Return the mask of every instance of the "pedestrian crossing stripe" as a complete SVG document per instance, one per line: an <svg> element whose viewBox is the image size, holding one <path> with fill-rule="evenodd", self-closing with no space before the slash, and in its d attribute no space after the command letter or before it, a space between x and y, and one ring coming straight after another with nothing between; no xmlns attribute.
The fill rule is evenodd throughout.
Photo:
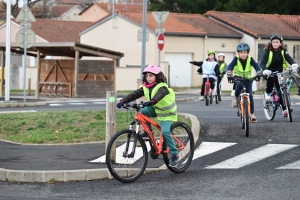
<svg viewBox="0 0 300 200"><path fill-rule="evenodd" d="M299 145L285 144L268 144L250 151L234 157L232 158L219 163L205 168L206 169L237 169L254 163L282 152L293 148L298 146Z"/></svg>
<svg viewBox="0 0 300 200"><path fill-rule="evenodd" d="M128 159L121 156L117 156L116 159L116 163L123 164L132 164L143 156L142 147L136 147L136 149L134 159L132 158ZM106 155L104 155L100 157L89 162L96 163L106 163ZM117 146L116 152L124 150L125 148L126 143L125 143L118 147ZM146 144L148 152L151 148L149 143L147 140ZM133 142L130 142L130 146L129 149L131 149L133 144ZM117 155L121 155L123 154L119 154Z"/></svg>
<svg viewBox="0 0 300 200"><path fill-rule="evenodd" d="M299 171L300 167L300 160L296 161L292 163L286 165L276 168L277 169L298 169Z"/></svg>
<svg viewBox="0 0 300 200"><path fill-rule="evenodd" d="M193 160L207 155L221 150L223 149L234 145L238 143L230 143L212 142L202 142L200 145L194 152Z"/></svg>

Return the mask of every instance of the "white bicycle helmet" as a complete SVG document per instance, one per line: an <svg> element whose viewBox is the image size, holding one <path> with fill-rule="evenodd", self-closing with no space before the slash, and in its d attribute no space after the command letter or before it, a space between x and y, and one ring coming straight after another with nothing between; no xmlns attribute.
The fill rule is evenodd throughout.
<svg viewBox="0 0 300 200"><path fill-rule="evenodd" d="M222 56L225 58L225 54L223 53L219 53L217 56L217 57Z"/></svg>

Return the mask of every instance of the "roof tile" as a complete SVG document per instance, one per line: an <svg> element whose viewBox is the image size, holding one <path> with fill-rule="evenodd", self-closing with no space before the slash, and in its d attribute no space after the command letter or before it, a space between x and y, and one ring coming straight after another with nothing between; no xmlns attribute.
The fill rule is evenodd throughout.
<svg viewBox="0 0 300 200"><path fill-rule="evenodd" d="M283 36L290 37L300 37L300 33L292 28L286 23L280 19L279 15L275 14L263 14L251 13L229 12L213 11L209 11L203 15L211 17L242 31L256 37L269 37L275 33L279 33Z"/></svg>

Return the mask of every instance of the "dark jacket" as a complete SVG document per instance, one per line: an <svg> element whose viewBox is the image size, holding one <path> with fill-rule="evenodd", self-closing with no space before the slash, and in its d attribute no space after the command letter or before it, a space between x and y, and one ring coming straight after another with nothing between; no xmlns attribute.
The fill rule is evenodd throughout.
<svg viewBox="0 0 300 200"><path fill-rule="evenodd" d="M227 69L227 71L232 71L237 64L238 57L234 57L234 58L228 66ZM252 57L251 56L251 60L250 63L256 71L256 72L261 71L261 70L260 66L256 63ZM246 65L247 58L244 60L243 61L240 57L239 59L242 65L243 69L245 69Z"/></svg>
<svg viewBox="0 0 300 200"><path fill-rule="evenodd" d="M266 69L273 71L271 72L279 71L277 72L282 72L283 70L283 57L280 49L276 51L272 50L273 54L272 60L271 63L267 69L266 67L266 65L268 61L269 55L270 50L265 50L262 60L260 64L262 70L266 70ZM295 63L295 62L292 58L288 53L286 50L284 53L285 60L291 65Z"/></svg>

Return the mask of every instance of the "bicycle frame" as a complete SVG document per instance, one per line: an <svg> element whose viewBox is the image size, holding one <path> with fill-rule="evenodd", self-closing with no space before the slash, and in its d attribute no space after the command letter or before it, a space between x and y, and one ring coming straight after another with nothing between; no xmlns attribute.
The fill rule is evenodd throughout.
<svg viewBox="0 0 300 200"><path fill-rule="evenodd" d="M152 144L156 151L156 154L168 153L169 152L169 148L164 152L162 152L163 146L163 136L161 131L161 127L154 121L141 113L140 113L139 109L137 109L135 119L136 120L129 125L131 125L134 123L136 123L136 133L140 132L139 131L139 126L142 125L142 126L147 133L150 139L151 144ZM154 134L152 134L150 129L147 124L148 123L149 123L154 126L154 127L160 131L160 134L159 141L157 142L154 136ZM172 135L173 138L176 143L177 141L180 145L180 147L178 147L178 151L179 151L185 148L185 146L176 136Z"/></svg>

